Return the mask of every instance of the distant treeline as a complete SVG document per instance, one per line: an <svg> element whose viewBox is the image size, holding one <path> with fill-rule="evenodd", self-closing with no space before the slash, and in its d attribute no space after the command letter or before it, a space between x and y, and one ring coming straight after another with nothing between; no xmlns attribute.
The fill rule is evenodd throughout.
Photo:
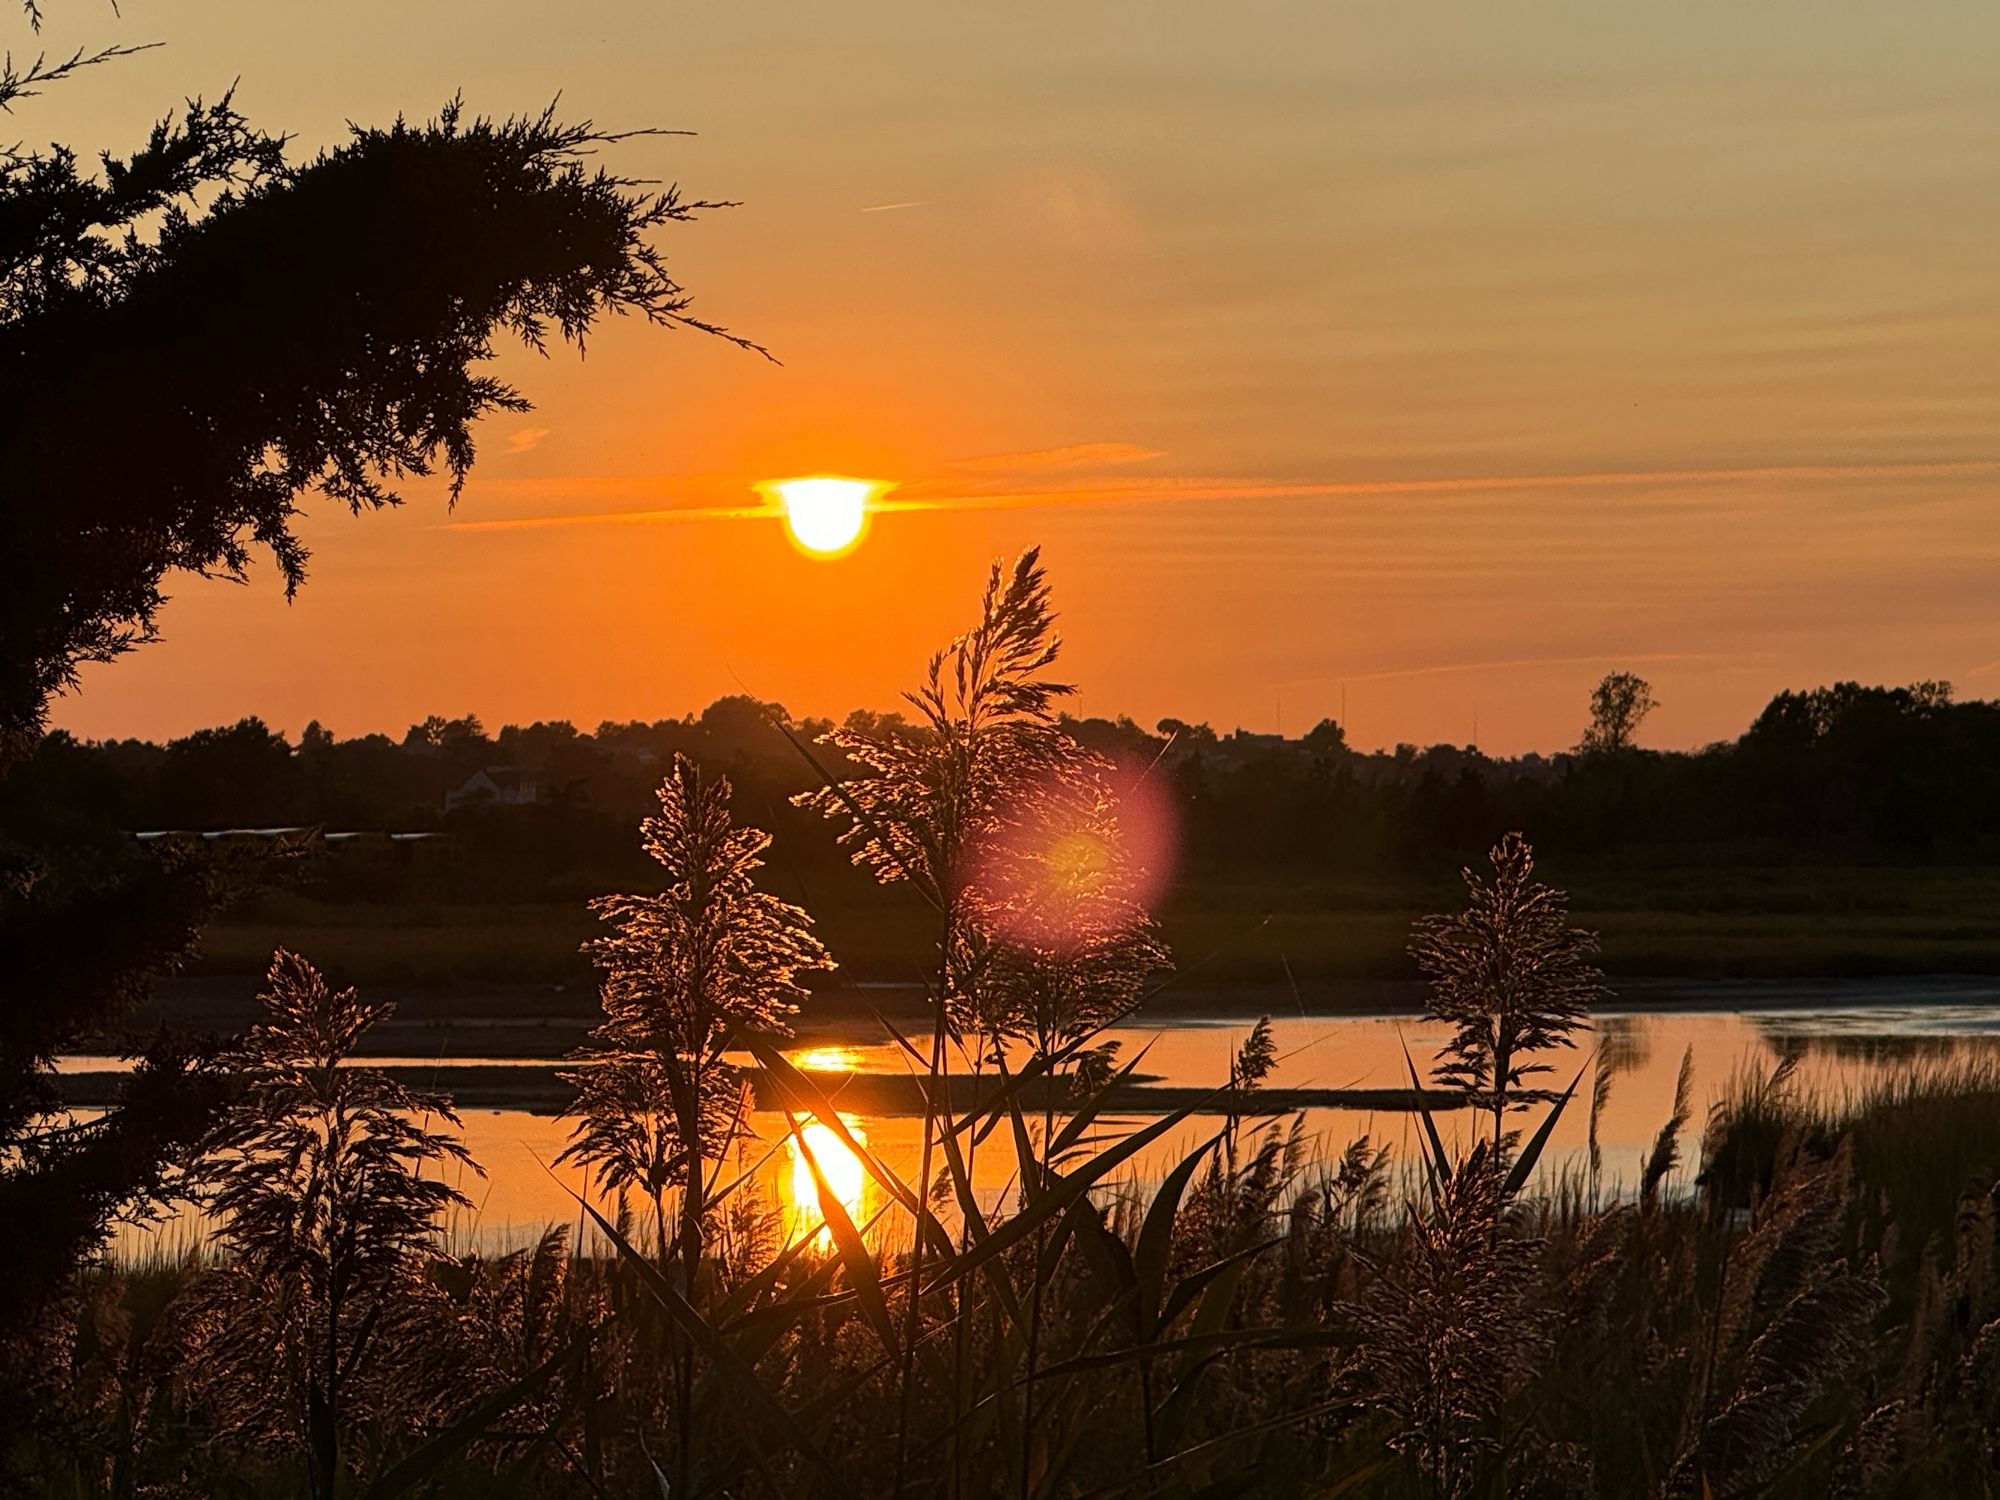
<svg viewBox="0 0 2000 1500"><path fill-rule="evenodd" d="M1149 731L1128 718L1067 720L1079 741L1151 766L1178 790L1189 876L1279 871L1436 873L1473 858L1501 832L1519 827L1561 858L1644 857L1672 863L1969 862L2000 859L2000 701L1953 702L1948 684L1878 687L1848 683L1776 696L1740 738L1686 753L1619 745L1498 759L1452 744L1360 754L1330 719L1297 738L1214 730L1168 718ZM475 851L480 881L556 895L547 881L609 873L636 859L630 832L675 750L732 775L742 816L777 833L776 857L808 869L841 862L819 818L787 805L817 774L772 719L808 745L831 721L791 719L780 706L732 695L687 718L601 724L591 733L562 721L486 731L476 718L430 718L398 739L379 734L342 740L314 722L295 744L254 718L159 744L135 740L85 742L56 731L0 781L0 796L19 820L57 836L118 837L138 831L315 825L331 830L446 830ZM446 799L484 771L506 770L524 803L498 806L475 795L447 814Z"/></svg>

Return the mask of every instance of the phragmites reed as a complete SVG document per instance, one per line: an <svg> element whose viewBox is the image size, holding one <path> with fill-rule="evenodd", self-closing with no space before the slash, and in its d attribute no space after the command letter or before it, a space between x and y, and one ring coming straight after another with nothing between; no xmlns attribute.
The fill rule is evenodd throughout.
<svg viewBox="0 0 2000 1500"><path fill-rule="evenodd" d="M845 824L839 836L856 860L884 882L909 881L946 915L958 916L969 852L1004 819L1023 815L1023 798L1070 755L1074 745L1058 725L1057 704L1075 688L1048 675L1061 649L1047 581L1037 549L1029 549L1007 572L995 564L983 595L978 623L930 658L922 687L904 697L919 713L914 726L839 727L822 738L861 772L796 799Z"/></svg>
<svg viewBox="0 0 2000 1500"><path fill-rule="evenodd" d="M420 1275L435 1249L441 1214L470 1203L443 1175L446 1168L478 1169L458 1140L427 1123L458 1124L448 1099L406 1088L378 1069L348 1065L362 1036L394 1007L360 1000L353 989L333 991L308 961L281 949L274 954L261 997L266 1015L224 1059L239 1081L239 1092L213 1130L196 1176L229 1264L206 1277L191 1305L192 1351L184 1366L197 1403L221 1414L224 1427L248 1439L306 1454L311 1493L330 1496L343 1484L344 1452L359 1422L381 1418L416 1395L395 1378L429 1303Z"/></svg>
<svg viewBox="0 0 2000 1500"><path fill-rule="evenodd" d="M604 1016L566 1078L578 1088L571 1141L557 1159L586 1164L601 1188L617 1193L636 1188L651 1204L663 1259L669 1249L663 1198L672 1191L683 1195L682 1249L692 1260L699 1255L705 1164L722 1160L745 1127L747 1083L723 1054L742 1031L787 1035L789 1018L805 995L801 975L833 967L803 910L759 888L755 879L770 838L761 831L736 825L729 811L729 780L707 776L686 756L677 756L658 792L659 812L642 824L642 847L666 870L666 888L658 894L612 895L591 902L591 909L615 930L584 945L602 972L600 996Z"/></svg>
<svg viewBox="0 0 2000 1500"><path fill-rule="evenodd" d="M377 1069L347 1065L363 1035L395 1009L391 1002L363 1002L353 988L333 991L310 962L281 948L273 956L260 999L266 1015L222 1061L241 1079L241 1090L207 1142L204 1172L215 1185L207 1200L218 1238L240 1265L261 1275L301 1277L316 1296L337 1296L394 1274L412 1255L431 1246L440 1213L469 1201L441 1178L421 1176L423 1168L451 1163L474 1167L458 1139L417 1122L424 1117L459 1123L447 1097L410 1089Z"/></svg>
<svg viewBox="0 0 2000 1500"><path fill-rule="evenodd" d="M1852 1267L1840 1251L1852 1190L1852 1144L1843 1140L1830 1157L1818 1160L1796 1152L1780 1165L1777 1183L1742 1240L1729 1247L1710 1320L1697 1338L1697 1378L1682 1422L1679 1447L1662 1489L1669 1498L1748 1493L1777 1474L1802 1440L1811 1408L1822 1393L1843 1383L1867 1351L1883 1294L1874 1266Z"/></svg>
<svg viewBox="0 0 2000 1500"><path fill-rule="evenodd" d="M1428 1209L1409 1204L1400 1261L1376 1266L1377 1278L1353 1312L1360 1336L1357 1376L1362 1401L1389 1417L1388 1446L1412 1460L1425 1494L1436 1500L1464 1500L1487 1491L1504 1438L1496 1418L1507 1390L1518 1384L1547 1340L1543 1314L1532 1304L1538 1243L1523 1237L1494 1233L1503 1206L1499 1175L1484 1158L1490 1147L1482 1141L1452 1175L1441 1182Z"/></svg>
<svg viewBox="0 0 2000 1500"><path fill-rule="evenodd" d="M1527 1087L1528 1080L1551 1070L1540 1054L1574 1045L1572 1036L1607 989L1593 959L1598 947L1595 935L1570 925L1565 893L1533 879L1533 849L1519 833L1509 833L1489 853L1494 875L1486 881L1465 870L1469 904L1463 912L1425 917L1416 924L1410 952L1429 984L1426 1014L1455 1028L1433 1073L1438 1082L1462 1090L1492 1116L1492 1158L1496 1168L1506 1153L1504 1122L1507 1113L1547 1094Z"/></svg>
<svg viewBox="0 0 2000 1500"><path fill-rule="evenodd" d="M1032 547L1007 571L996 563L989 575L976 625L930 658L922 687L906 696L919 720L907 729L842 727L822 738L861 773L802 794L797 801L845 824L839 836L857 862L884 883L907 882L936 910L939 926L932 994L933 1022L919 1160L919 1181L931 1185L939 1115L949 1115L947 1038L987 1029L977 975L988 949L966 896L975 852L989 846L1009 821L1027 818L1058 781L1077 748L1059 724L1057 704L1075 689L1049 675L1061 649L1046 576ZM894 1492L900 1495L906 1483L921 1279L927 1243L921 1222L914 1227L899 1381L901 1411L897 1427ZM960 1345L966 1329L961 1295Z"/></svg>
<svg viewBox="0 0 2000 1500"><path fill-rule="evenodd" d="M685 1297L701 1297L705 1241L715 1209L709 1163L721 1164L746 1127L750 1086L724 1053L744 1032L783 1035L805 992L802 974L833 967L803 910L757 887L769 835L733 822L727 778L707 776L686 756L677 755L658 792L659 812L642 824L642 846L666 871L666 888L658 894L614 895L593 901L590 908L614 930L584 946L601 970L600 999L604 1015L570 1078L579 1087L572 1140L558 1158L587 1164L603 1188L639 1187L652 1207L659 1269L664 1274L674 1258ZM701 1458L695 1439L697 1392L695 1343L676 1334L669 1348L674 1373L672 1491L690 1492ZM679 1194L678 1230L669 1234L664 1198L671 1189Z"/></svg>
<svg viewBox="0 0 2000 1500"><path fill-rule="evenodd" d="M1661 1186L1673 1172L1680 1159L1680 1139L1691 1117L1691 1097L1693 1074L1693 1049L1691 1044L1684 1052L1677 1075L1672 1112L1660 1130L1642 1171L1640 1189L1640 1204L1649 1212L1657 1206Z"/></svg>

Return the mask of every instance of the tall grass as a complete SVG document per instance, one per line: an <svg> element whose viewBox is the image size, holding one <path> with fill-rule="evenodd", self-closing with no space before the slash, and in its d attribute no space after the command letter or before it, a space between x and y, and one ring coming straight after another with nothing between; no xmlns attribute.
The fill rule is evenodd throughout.
<svg viewBox="0 0 2000 1500"><path fill-rule="evenodd" d="M367 1194L339 1169L358 1118L311 1059L266 1058L244 1092L206 1167L219 1192L258 1210L215 1244L86 1274L48 1320L37 1422L0 1459L15 1482L49 1495L398 1495L1099 1497L1894 1496L1992 1493L2000 1399L2000 1071L1915 1068L1846 1098L1804 1100L1782 1070L1735 1081L1693 1144L1687 1073L1634 1193L1603 1193L1597 1164L1551 1181L1534 1172L1561 1111L1603 1108L1610 1081L1538 1077L1597 989L1586 945L1512 839L1496 850L1497 882L1418 933L1438 1011L1458 1026L1440 1083L1493 1116L1470 1151L1454 1156L1424 1110L1414 1161L1363 1140L1317 1159L1294 1121L1256 1113L1274 1055L1259 1026L1214 1084L1219 1125L1142 1184L1140 1155L1188 1130L1192 1111L1122 1125L1110 1102L1141 1061L1105 1049L1104 1030L1143 998L1166 956L1144 913L1129 909L1096 765L1054 727L1054 616L1034 555L992 577L976 626L931 661L912 728L799 750L841 769L814 798L883 881L916 887L933 915L928 1032L894 1037L926 1097L916 1177L875 1155L779 1043L796 971L818 960L799 915L755 891L756 836L730 824L716 784L677 766L651 837L670 876L659 896L609 898L600 1049L643 1077L581 1098L577 1155L641 1211L579 1198L576 1229L498 1258L444 1249L449 1204L422 1169L452 1148L440 1112L371 1153ZM752 1053L813 1184L821 1225L786 1228L760 1188L739 1085L722 1052ZM883 1208L857 1220L830 1180L816 1121L861 1163ZM981 1151L1013 1162L1012 1189L997 1204L973 1188ZM330 1311L322 1287L346 1255L356 1293ZM1014 869L996 886L974 877L995 840ZM1047 827L1061 827L1063 862L1033 855ZM217 1313L223 1283L262 1323ZM346 1001L343 1048L374 1012ZM258 1390L220 1374L263 1369ZM1082 861L1072 837L1108 841Z"/></svg>

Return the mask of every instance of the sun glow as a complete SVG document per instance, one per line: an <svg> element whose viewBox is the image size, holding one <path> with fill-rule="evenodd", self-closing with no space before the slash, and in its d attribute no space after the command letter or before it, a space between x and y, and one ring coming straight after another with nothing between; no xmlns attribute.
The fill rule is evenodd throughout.
<svg viewBox="0 0 2000 1500"><path fill-rule="evenodd" d="M791 1196L800 1232L830 1239L821 1209L818 1188L812 1169L815 1162L834 1198L858 1226L864 1215L867 1183L866 1168L837 1132L818 1119L807 1120L788 1142L791 1159ZM855 1121L842 1114L842 1122L857 1142L865 1146L867 1137Z"/></svg>
<svg viewBox="0 0 2000 1500"><path fill-rule="evenodd" d="M798 1068L811 1072L837 1072L852 1073L860 1070L861 1054L851 1046L827 1045L800 1050L789 1054L790 1061Z"/></svg>
<svg viewBox="0 0 2000 1500"><path fill-rule="evenodd" d="M866 529L871 501L886 486L874 481L834 476L815 476L773 481L759 486L767 495L774 496L783 509L787 525L795 544L812 555L827 557L840 556L858 544Z"/></svg>

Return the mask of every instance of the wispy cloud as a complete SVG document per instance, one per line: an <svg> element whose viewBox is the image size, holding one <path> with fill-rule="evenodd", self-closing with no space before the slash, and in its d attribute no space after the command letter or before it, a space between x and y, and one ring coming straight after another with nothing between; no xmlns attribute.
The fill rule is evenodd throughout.
<svg viewBox="0 0 2000 1500"><path fill-rule="evenodd" d="M550 431L548 427L532 426L515 431L508 436L506 451L510 454L526 453L537 447Z"/></svg>
<svg viewBox="0 0 2000 1500"><path fill-rule="evenodd" d="M1278 480L1184 476L1093 476L1088 483L1036 485L1028 481L1003 490L942 479L909 483L876 507L884 511L1001 510L1089 505L1185 503L1251 503L1261 501L1376 498L1443 499L1489 494L1612 491L1726 490L1746 484L1803 485L1870 480L1912 480L1981 477L2000 473L2000 459L1955 462L1858 465L1808 465L1516 475L1459 476L1389 480Z"/></svg>
<svg viewBox="0 0 2000 1500"><path fill-rule="evenodd" d="M437 529L458 532L495 532L588 527L664 524L705 521L774 518L779 513L768 505L747 504L738 506L683 506L630 511L543 515L477 520L457 520L441 523Z"/></svg>
<svg viewBox="0 0 2000 1500"><path fill-rule="evenodd" d="M2000 458L1930 463L1807 465L1515 475L1456 476L1389 480L1276 480L1196 476L1094 475L1085 483L1018 484L1002 490L986 489L978 478L944 476L908 482L872 507L881 512L915 513L1120 504L1241 503L1272 500L1455 496L1496 493L1727 487L1735 483L1796 484L1979 477L2000 474ZM486 531L772 517L777 513L769 505L709 502L618 511L445 522L443 530ZM960 461L949 466L970 476L1046 473L1112 466L1156 455L1135 445L1111 443ZM638 495L694 485L686 479L581 476L537 479L527 490L513 483L506 490L550 497L586 493ZM733 482L704 478L700 488L711 494L733 488ZM1078 455L1100 449L1095 461Z"/></svg>
<svg viewBox="0 0 2000 1500"><path fill-rule="evenodd" d="M1746 659L1745 653L1631 652L1606 651L1582 655L1555 655L1466 661L1286 679L1277 686L1288 687L1342 683L1353 684L1435 676L1583 665L1614 665L1621 666L1700 663L1739 662ZM1775 659L1773 652L1750 653L1754 659Z"/></svg>
<svg viewBox="0 0 2000 1500"><path fill-rule="evenodd" d="M863 213L882 213L921 207L930 205L934 200L910 200L873 205L862 207L859 211Z"/></svg>
<svg viewBox="0 0 2000 1500"><path fill-rule="evenodd" d="M1164 456L1162 451L1126 442L1105 441L1077 444L1042 450L981 456L951 460L947 466L955 471L979 473L1058 470L1131 464Z"/></svg>

